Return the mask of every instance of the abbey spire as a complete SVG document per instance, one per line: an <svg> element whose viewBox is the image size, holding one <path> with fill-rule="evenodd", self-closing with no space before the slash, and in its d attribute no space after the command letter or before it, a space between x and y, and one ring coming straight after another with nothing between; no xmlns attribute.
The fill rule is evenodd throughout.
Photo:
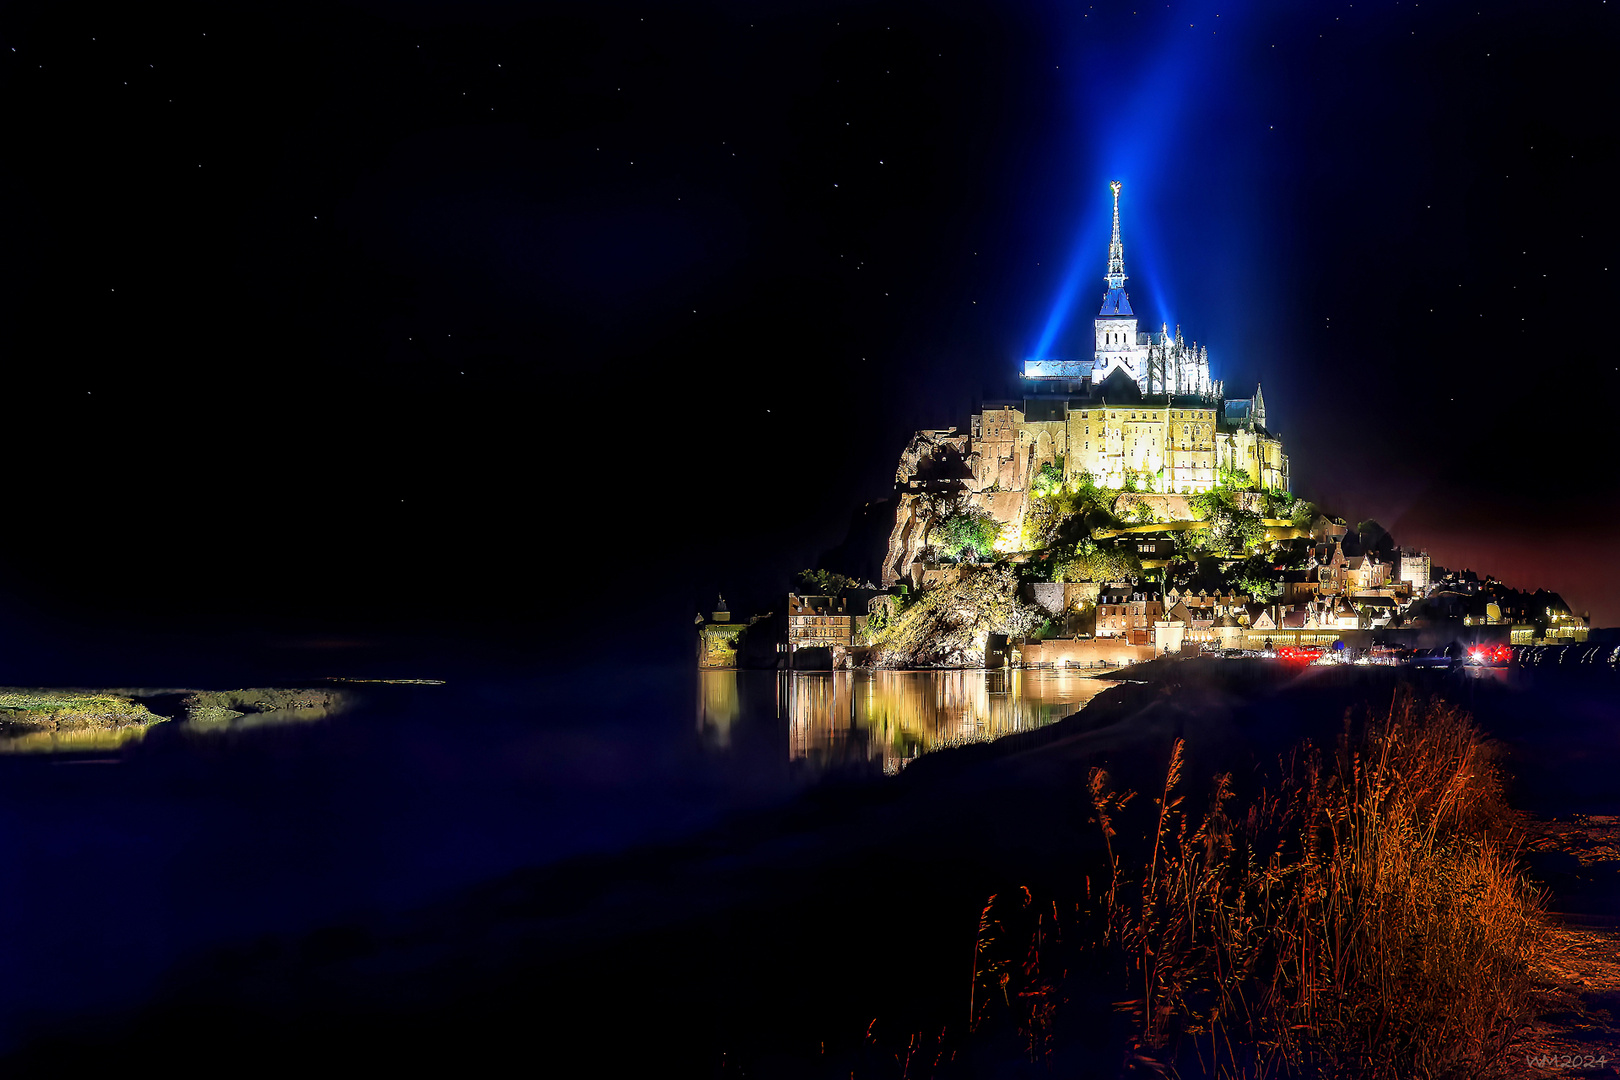
<svg viewBox="0 0 1620 1080"><path fill-rule="evenodd" d="M1123 267L1123 248L1121 236L1119 208L1119 198L1122 188L1122 183L1116 180L1109 184L1113 195L1113 207L1112 230L1109 257L1108 271L1105 280L1110 290L1122 290L1126 277Z"/></svg>
<svg viewBox="0 0 1620 1080"><path fill-rule="evenodd" d="M1107 288L1099 315L1106 317L1134 317L1124 286L1126 278L1123 265L1123 248L1120 226L1119 205L1122 183L1116 180L1110 183L1114 204L1108 270L1105 279Z"/></svg>

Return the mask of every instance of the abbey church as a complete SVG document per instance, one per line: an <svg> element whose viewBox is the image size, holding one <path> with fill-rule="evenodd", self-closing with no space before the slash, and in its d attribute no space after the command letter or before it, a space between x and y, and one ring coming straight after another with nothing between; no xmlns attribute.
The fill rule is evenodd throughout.
<svg viewBox="0 0 1620 1080"><path fill-rule="evenodd" d="M1032 359L1023 364L1020 400L985 403L965 433L952 429L917 432L903 454L896 477L899 505L884 572L885 585L899 578L924 544L935 504L945 495L984 509L1013 534L1022 520L1028 488L1044 466L1061 462L1065 480L1088 472L1097 484L1118 488L1130 486L1155 495L1160 517L1185 516L1185 498L1213 488L1223 472L1243 471L1262 489L1289 490L1289 466L1280 435L1268 429L1265 403L1258 384L1251 398L1227 398L1223 381L1211 379L1207 349L1162 325L1158 332L1140 330L1127 292L1119 209L1121 183L1111 183L1114 205L1105 294L1094 322L1094 351L1091 359Z"/></svg>

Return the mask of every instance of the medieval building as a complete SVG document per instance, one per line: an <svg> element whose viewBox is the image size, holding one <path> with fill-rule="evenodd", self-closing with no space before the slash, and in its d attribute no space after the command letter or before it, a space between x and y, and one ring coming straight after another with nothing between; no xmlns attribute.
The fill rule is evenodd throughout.
<svg viewBox="0 0 1620 1080"><path fill-rule="evenodd" d="M986 402L963 433L954 428L917 433L902 455L896 478L899 506L884 571L885 586L900 578L925 545L933 515L953 499L983 508L1012 532L1022 520L1027 492L1046 465L1060 466L1065 481L1086 473L1099 485L1134 488L1159 497L1161 517L1182 516L1186 496L1211 490L1225 474L1242 471L1262 490L1290 490L1289 466L1280 435L1269 428L1264 399L1258 384L1251 398L1227 398L1223 381L1211 378L1207 347L1186 341L1180 331L1141 332L1126 289L1119 209L1120 183L1113 182L1113 225L1102 306L1094 322L1092 359L1035 359L1024 362L1019 400Z"/></svg>

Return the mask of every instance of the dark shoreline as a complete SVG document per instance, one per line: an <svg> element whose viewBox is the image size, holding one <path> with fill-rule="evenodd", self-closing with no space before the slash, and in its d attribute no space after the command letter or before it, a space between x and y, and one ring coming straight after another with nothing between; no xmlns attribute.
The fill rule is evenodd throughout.
<svg viewBox="0 0 1620 1080"><path fill-rule="evenodd" d="M292 940L264 939L200 958L173 976L158 1000L102 1027L104 1041L86 1042L82 1018L64 1018L63 1037L42 1036L6 1064L18 1076L152 1060L185 1072L259 1046L266 1062L351 1058L369 1063L493 1065L526 1046L546 1045L553 1060L585 1050L597 1072L652 1068L713 1074L722 1061L748 1063L748 1075L824 1075L820 1044L848 1052L875 1016L898 1027L949 1011L965 982L961 952L987 893L1024 886L1047 896L1075 895L1096 842L1081 799L1085 772L1092 763L1108 767L1118 786L1150 791L1176 737L1187 739L1189 794L1200 799L1211 773L1232 770L1240 783L1303 737L1331 747L1348 711L1383 705L1400 685L1443 696L1474 711L1484 729L1508 746L1514 805L1543 814L1620 812L1620 786L1610 780L1618 753L1596 761L1583 751L1593 722L1620 721L1609 680L1538 680L1531 691L1434 672L1357 668L1286 669L1256 660L1172 665L1108 689L1078 713L1045 728L926 755L896 778L829 781L778 808L737 818L680 843L570 861L519 873L394 921L328 927ZM1581 903L1601 916L1620 891L1582 879Z"/></svg>

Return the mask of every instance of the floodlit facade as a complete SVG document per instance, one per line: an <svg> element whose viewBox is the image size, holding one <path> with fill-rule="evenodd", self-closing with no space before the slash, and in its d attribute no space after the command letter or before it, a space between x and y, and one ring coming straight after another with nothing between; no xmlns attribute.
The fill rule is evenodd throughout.
<svg viewBox="0 0 1620 1080"><path fill-rule="evenodd" d="M1208 350L1164 326L1156 333L1142 331L1127 293L1119 211L1121 186L1115 182L1113 228L1102 305L1094 321L1093 356L1081 359L1031 359L1023 364L1021 399L985 403L964 432L954 428L917 432L903 452L895 477L899 501L882 576L885 586L906 576L925 548L939 496L950 496L985 512L1003 527L1003 545L1015 544L1028 499L1045 470L1058 471L1066 482L1087 475L1097 484L1118 489L1133 488L1155 501L1153 512L1165 520L1189 516L1187 498L1216 488L1224 474L1242 471L1263 491L1291 491L1290 466L1281 435L1270 428L1263 394L1258 384L1250 397L1228 399L1223 381L1211 378Z"/></svg>
<svg viewBox="0 0 1620 1080"><path fill-rule="evenodd" d="M1400 553L1397 579L1410 585L1412 596L1421 597L1427 594L1430 584L1432 565L1430 555L1425 551L1405 547Z"/></svg>
<svg viewBox="0 0 1620 1080"><path fill-rule="evenodd" d="M1289 468L1280 437L1268 430L1264 399L1258 384L1252 398L1228 399L1223 381L1212 379L1207 347L1185 340L1180 329L1143 332L1126 291L1119 202L1122 184L1111 183L1114 200L1112 232L1103 300L1094 324L1094 354L1090 360L1031 359L1023 365L1024 401L988 407L974 422L986 443L983 468L1004 489L1037 473L1041 466L1062 456L1066 477L1086 472L1105 485L1122 488L1131 477L1145 490L1169 494L1197 494L1216 485L1221 470L1244 470L1265 489L1289 490Z"/></svg>

